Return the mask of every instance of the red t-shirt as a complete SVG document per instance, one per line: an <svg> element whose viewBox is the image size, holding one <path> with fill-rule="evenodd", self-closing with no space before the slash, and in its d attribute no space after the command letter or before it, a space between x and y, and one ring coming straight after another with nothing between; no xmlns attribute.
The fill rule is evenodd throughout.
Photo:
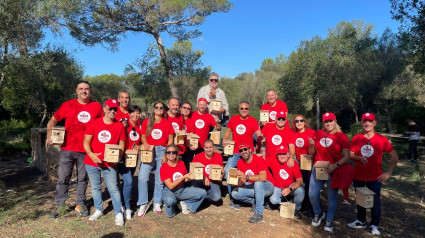
<svg viewBox="0 0 425 238"><path fill-rule="evenodd" d="M210 166L211 164L215 165L219 165L223 167L223 159L221 155L221 154L214 152L213 157L210 159L206 158L205 152L203 152L198 154L194 157L192 162L198 162L204 165L204 175L209 181Z"/></svg>
<svg viewBox="0 0 425 238"><path fill-rule="evenodd" d="M130 118L128 111L126 112L128 113L124 113L122 112L120 107L118 107L117 114L116 112L115 118L118 122L119 121L123 118L125 118L129 120Z"/></svg>
<svg viewBox="0 0 425 238"><path fill-rule="evenodd" d="M63 103L53 116L57 121L61 121L65 118L65 139L61 149L70 151L79 152L85 153L83 146L84 135L87 125L95 119L103 116L103 111L102 106L99 102L91 101L86 104L80 104L77 99L73 99Z"/></svg>
<svg viewBox="0 0 425 238"><path fill-rule="evenodd" d="M181 114L177 113L175 117L168 116L168 113L167 116L167 120L171 123L174 130L183 130L184 128L183 116Z"/></svg>
<svg viewBox="0 0 425 238"><path fill-rule="evenodd" d="M289 144L294 144L294 133L287 124L283 129L279 130L276 125L275 123L268 123L262 128L262 133L266 140L266 158L272 157L275 158L277 149L279 146L283 146L287 148L289 153Z"/></svg>
<svg viewBox="0 0 425 238"><path fill-rule="evenodd" d="M309 128L302 132L296 132L294 133L295 147L295 151L298 161L300 161L300 155L305 154L307 154L308 148L310 144L309 143L309 138L313 138L313 135L315 131Z"/></svg>
<svg viewBox="0 0 425 238"><path fill-rule="evenodd" d="M160 175L161 181L166 181L164 180L170 179L172 183L173 182L177 180L187 174L187 171L183 161L178 161L176 167L172 167L166 163L163 164L160 169ZM175 189L179 187L183 184L184 180L174 188ZM165 183L163 184L168 187Z"/></svg>
<svg viewBox="0 0 425 238"><path fill-rule="evenodd" d="M315 142L316 153L315 156L315 163L318 161L329 161L330 164L333 164L339 161L342 157L342 149L349 149L349 141L347 135L342 132L337 132L333 134L326 133L322 130L317 130L313 135L313 139Z"/></svg>
<svg viewBox="0 0 425 238"><path fill-rule="evenodd" d="M171 124L167 119L164 118L163 117L159 123L155 123L151 132L147 137L147 142L149 145L160 146L167 146L168 142L168 136L173 134L175 133L173 128ZM147 126L147 125L149 118L146 118L142 123L142 131L141 129L142 134L146 134Z"/></svg>
<svg viewBox="0 0 425 238"><path fill-rule="evenodd" d="M287 165L287 163L281 164L276 157L275 158L267 160L267 166L271 169L275 183L275 186L282 189L282 188L286 188L288 187L296 181L296 179L302 178L302 176L298 163L294 163L294 167L290 168Z"/></svg>
<svg viewBox="0 0 425 238"><path fill-rule="evenodd" d="M187 133L193 133L194 131L194 124L191 118L188 118L183 121L184 123L184 131L185 129Z"/></svg>
<svg viewBox="0 0 425 238"><path fill-rule="evenodd" d="M276 100L276 105L273 107L272 107L267 103L266 103L262 105L260 110L268 110L269 112L269 122L274 122L276 119L276 114L281 111L283 111L287 113L288 111L286 103L284 101Z"/></svg>
<svg viewBox="0 0 425 238"><path fill-rule="evenodd" d="M126 149L131 150L133 149L133 145L140 145L141 143L141 137L142 133L141 129L141 125L139 121L133 126L129 120L127 128L127 137L126 141L125 146ZM134 127L134 131L133 129Z"/></svg>
<svg viewBox="0 0 425 238"><path fill-rule="evenodd" d="M252 159L251 163L246 163L244 159L242 158L238 161L237 165L237 169L249 176L253 175L257 175L262 171L267 171L267 180L271 182L274 186L274 180L270 172L267 167L266 162L263 158L256 155L257 154L252 154L253 159ZM255 181L254 181L250 180L246 182L255 183Z"/></svg>
<svg viewBox="0 0 425 238"><path fill-rule="evenodd" d="M98 118L88 125L85 134L88 135L93 135L91 146L93 153L102 153L98 157L102 162L104 159L105 144L119 144L119 141L126 141L126 132L124 127L122 123L114 119L114 121L110 124L105 124L103 118ZM100 165L93 162L89 155L86 155L84 162L85 164L97 167L114 167L115 164L104 162Z"/></svg>
<svg viewBox="0 0 425 238"><path fill-rule="evenodd" d="M351 142L350 149L355 155L360 156L364 156L368 157L368 162L364 164L361 162L355 159L355 179L362 181L377 181L379 176L382 174L382 161L383 151L388 153L394 150L393 146L391 144L387 138L377 133L375 133L373 137L369 139L365 138L363 134L359 134L353 137Z"/></svg>
<svg viewBox="0 0 425 238"><path fill-rule="evenodd" d="M200 137L199 140L199 145L202 149L204 145L204 142L208 139L210 127L215 127L216 123L212 115L208 113L206 113L202 115L199 114L198 111L193 112L193 113L191 118L193 122L194 126L194 133L198 135Z"/></svg>
<svg viewBox="0 0 425 238"><path fill-rule="evenodd" d="M227 125L228 128L232 130L232 140L235 141L234 152L235 153L239 153L238 149L240 144L250 145L251 151L254 151L253 140L253 136L256 131L260 130L260 128L258 122L253 117L248 115L248 117L244 120L242 120L240 115L236 115L231 117Z"/></svg>

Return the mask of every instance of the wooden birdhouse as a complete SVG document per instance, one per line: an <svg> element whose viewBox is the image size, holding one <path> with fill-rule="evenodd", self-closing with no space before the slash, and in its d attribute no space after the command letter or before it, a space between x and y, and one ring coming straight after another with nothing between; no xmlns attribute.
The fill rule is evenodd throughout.
<svg viewBox="0 0 425 238"><path fill-rule="evenodd" d="M295 203L287 202L281 202L280 205L280 216L283 218L287 218L292 219L294 218L295 208Z"/></svg>
<svg viewBox="0 0 425 238"><path fill-rule="evenodd" d="M65 133L65 128L61 127L54 127L52 130L51 139L53 144L62 145L64 143Z"/></svg>
<svg viewBox="0 0 425 238"><path fill-rule="evenodd" d="M185 139L187 135L184 131L176 130L175 131L174 140L174 144L177 145L184 145L185 141Z"/></svg>
<svg viewBox="0 0 425 238"><path fill-rule="evenodd" d="M355 189L356 191L356 204L362 207L367 208L372 208L374 204L374 195L375 193L369 189L365 187L359 187Z"/></svg>
<svg viewBox="0 0 425 238"><path fill-rule="evenodd" d="M191 163L190 164L190 168L191 178L194 180L202 180L203 178L203 171L205 166L201 163L197 162L193 162Z"/></svg>
<svg viewBox="0 0 425 238"><path fill-rule="evenodd" d="M221 132L219 131L213 131L211 132L210 133L210 138L213 142L216 145L220 144L221 134Z"/></svg>
<svg viewBox="0 0 425 238"><path fill-rule="evenodd" d="M319 161L315 163L316 179L319 180L327 180L329 179L329 175L325 169L326 167L329 163L328 161Z"/></svg>
<svg viewBox="0 0 425 238"><path fill-rule="evenodd" d="M212 164L210 165L209 178L212 180L221 180L221 175L222 167L220 165Z"/></svg>
<svg viewBox="0 0 425 238"><path fill-rule="evenodd" d="M141 145L140 156L142 162L145 163L151 163L153 160L153 152L154 146L152 146L150 150L145 150L145 149L144 145Z"/></svg>
<svg viewBox="0 0 425 238"><path fill-rule="evenodd" d="M267 110L260 110L260 121L263 122L269 122L269 111Z"/></svg>
<svg viewBox="0 0 425 238"><path fill-rule="evenodd" d="M233 141L227 141L228 145L227 143L227 146L224 147L224 155L232 155L234 154L234 150L235 142Z"/></svg>
<svg viewBox="0 0 425 238"><path fill-rule="evenodd" d="M213 99L213 101L212 99L210 103L211 105L211 110L214 111L220 111L221 105L221 100Z"/></svg>
<svg viewBox="0 0 425 238"><path fill-rule="evenodd" d="M311 155L304 154L300 155L300 163L301 161L300 169L302 170L306 170L311 171L312 167L312 160L313 156Z"/></svg>
<svg viewBox="0 0 425 238"><path fill-rule="evenodd" d="M136 150L126 150L125 155L126 153L125 160L125 166L129 168L133 168L137 166L138 151Z"/></svg>
<svg viewBox="0 0 425 238"><path fill-rule="evenodd" d="M104 161L114 163L118 163L120 160L120 151L121 149L119 145L113 144L106 144L105 146L104 157Z"/></svg>
<svg viewBox="0 0 425 238"><path fill-rule="evenodd" d="M190 145L190 147L197 147L199 142L199 138L200 138L197 134L191 133L188 134L188 138Z"/></svg>
<svg viewBox="0 0 425 238"><path fill-rule="evenodd" d="M237 168L229 168L228 175L227 184L230 185L238 186L239 184L239 180L237 172Z"/></svg>

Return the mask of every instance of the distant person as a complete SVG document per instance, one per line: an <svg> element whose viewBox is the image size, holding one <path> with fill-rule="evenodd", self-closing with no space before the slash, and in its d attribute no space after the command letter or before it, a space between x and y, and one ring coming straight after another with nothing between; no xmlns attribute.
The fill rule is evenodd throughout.
<svg viewBox="0 0 425 238"><path fill-rule="evenodd" d="M119 92L118 97L119 106L115 119L123 123L124 127L127 127L128 123L128 121L130 118L128 108L129 110L130 100L130 93L124 90Z"/></svg>
<svg viewBox="0 0 425 238"><path fill-rule="evenodd" d="M405 133L409 135L409 146L408 161L410 161L417 162L418 156L417 148L418 142L420 138L420 129L419 127L413 120L409 119L408 122L408 131Z"/></svg>
<svg viewBox="0 0 425 238"><path fill-rule="evenodd" d="M65 139L61 149L59 158L58 179L55 198L56 206L55 210L49 215L52 219L58 217L60 211L63 207L68 195L69 182L70 182L74 165L77 167L77 182L76 195L77 197L75 210L82 216L88 216L89 212L85 204L86 198L86 191L88 182L87 177L87 173L84 164L86 153L83 146L84 135L87 125L97 118L102 117L103 113L102 105L90 99L91 93L91 86L89 82L85 81L80 81L76 87L77 98L64 102L48 122L47 127L47 135L46 144L52 145L51 137L53 128L60 121L65 120Z"/></svg>
<svg viewBox="0 0 425 238"><path fill-rule="evenodd" d="M220 120L220 124L225 127L226 126L229 119L230 119L229 114L229 105L225 94L224 91L219 88L218 87L219 76L217 73L213 72L209 75L209 84L205 86L200 89L197 96L197 101L201 98L205 98L206 99L208 104L210 104L209 111L210 114L218 116ZM219 111L213 111L211 107L211 100L214 100L212 99L220 100L221 102L221 107Z"/></svg>
<svg viewBox="0 0 425 238"><path fill-rule="evenodd" d="M275 90L273 89L268 89L266 93L267 103L263 104L260 109L261 110L268 110L269 112L269 122L274 122L276 119L276 114L281 111L285 112L287 115L288 111L287 106L285 102L277 99L277 95ZM260 125L264 126L267 122L261 122L260 120Z"/></svg>
<svg viewBox="0 0 425 238"><path fill-rule="evenodd" d="M194 124L191 118L192 114L192 107L191 103L187 102L184 102L181 106L180 110L181 114L183 117L183 130L187 132L188 133L193 133L194 131ZM192 160L194 156L194 152L191 150L187 144L187 140L186 138L185 145L185 151L182 153L179 149L179 153L180 153L182 157L182 161L185 163L186 169L189 169L189 165Z"/></svg>
<svg viewBox="0 0 425 238"><path fill-rule="evenodd" d="M380 235L380 231L378 229L380 222L381 208L380 199L380 194L382 183L387 181L391 176L398 161L398 155L387 138L375 132L376 120L375 115L371 113L366 113L362 115L361 124L364 132L353 137L350 147L350 158L355 161L354 165L355 171L355 176L353 182L354 188L362 187L366 187L374 192L374 203L371 212L371 223L370 221L371 233L374 235ZM366 228L366 208L357 205L357 220L347 225L352 228L362 229ZM382 173L382 161L384 152L387 152L391 157L389 166L387 172Z"/></svg>

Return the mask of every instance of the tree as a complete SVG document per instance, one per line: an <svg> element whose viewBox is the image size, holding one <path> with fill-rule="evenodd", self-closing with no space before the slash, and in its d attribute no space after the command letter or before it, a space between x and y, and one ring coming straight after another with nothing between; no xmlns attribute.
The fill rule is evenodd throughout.
<svg viewBox="0 0 425 238"><path fill-rule="evenodd" d="M125 85L125 80L120 76L113 74L102 74L104 75L92 76L94 77L86 76L85 79L91 83L92 87L92 99L101 103L104 103L107 99L114 98L118 98L118 92L122 90L128 90L129 87Z"/></svg>
<svg viewBox="0 0 425 238"><path fill-rule="evenodd" d="M161 34L167 32L170 36L175 37L180 40L184 40L201 35L198 30L188 30L187 27L191 27L198 26L204 22L207 16L215 12L228 12L233 5L226 0L211 0L207 1L201 0L119 0L115 1L105 0L81 0L81 10L71 15L66 19L67 25L71 31L71 35L81 42L89 46L97 44L106 44L113 50L117 49L117 42L128 32L145 33L151 35L155 40L164 67L167 74L169 85L173 96L178 96L177 90L173 84L175 73L164 46Z"/></svg>

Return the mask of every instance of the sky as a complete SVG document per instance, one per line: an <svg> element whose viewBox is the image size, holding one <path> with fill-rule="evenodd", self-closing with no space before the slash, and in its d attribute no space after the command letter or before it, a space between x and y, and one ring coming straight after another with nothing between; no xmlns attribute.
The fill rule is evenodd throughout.
<svg viewBox="0 0 425 238"><path fill-rule="evenodd" d="M317 35L325 38L329 28L333 28L341 21L363 20L374 25L374 34L380 35L388 27L394 32L398 31L399 22L391 19L389 0L294 0L230 0L235 6L227 13L215 13L209 16L203 24L197 28L202 32L202 36L191 40L193 44L193 50L203 50L202 62L220 75L231 78L245 72L253 72L260 67L263 60L269 58L274 58L282 54L289 56L291 52L296 50L301 41L308 40ZM112 52L101 46L87 47L77 42L68 35L57 38L48 33L45 42L65 46L84 67L85 75L93 76L107 74L123 75L126 66L142 56L148 47L154 40L152 36L144 33L128 33L125 38L120 41L118 51ZM165 45L170 48L175 40L164 33L162 37Z"/></svg>

